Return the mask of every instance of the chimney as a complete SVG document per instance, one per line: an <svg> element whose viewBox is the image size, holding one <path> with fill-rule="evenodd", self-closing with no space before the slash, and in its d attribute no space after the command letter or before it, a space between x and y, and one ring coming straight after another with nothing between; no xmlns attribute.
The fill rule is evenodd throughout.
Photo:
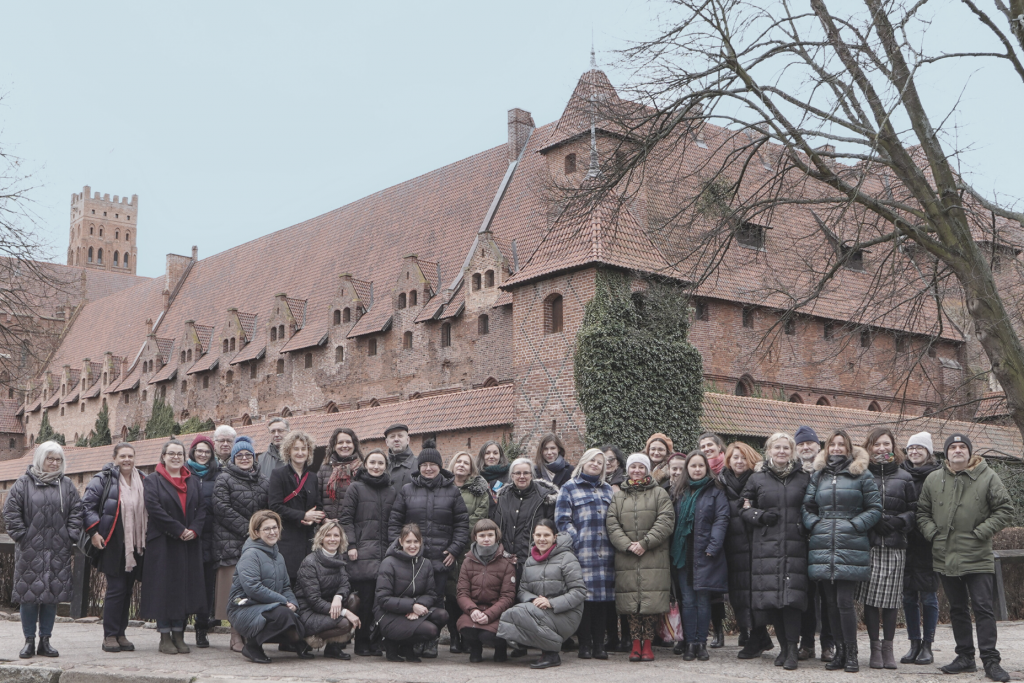
<svg viewBox="0 0 1024 683"><path fill-rule="evenodd" d="M147 334L146 332L147 337L153 336L153 320L150 318L148 318L145 323L146 324Z"/></svg>
<svg viewBox="0 0 1024 683"><path fill-rule="evenodd" d="M195 245L192 246L192 252L191 250L192 255L191 257L193 261L197 261L198 259L198 247Z"/></svg>
<svg viewBox="0 0 1024 683"><path fill-rule="evenodd" d="M530 113L517 107L508 111L508 159L510 163L517 160L525 147L532 131L536 127Z"/></svg>

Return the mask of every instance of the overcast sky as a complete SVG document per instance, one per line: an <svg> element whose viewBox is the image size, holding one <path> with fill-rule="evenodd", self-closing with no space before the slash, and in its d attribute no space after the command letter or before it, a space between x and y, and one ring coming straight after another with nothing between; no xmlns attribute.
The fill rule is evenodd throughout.
<svg viewBox="0 0 1024 683"><path fill-rule="evenodd" d="M57 261L66 258L70 196L87 185L102 193L139 196L139 275L162 275L166 252L189 254L194 243L203 257L315 216L399 182L507 141L506 111L515 106L531 111L538 126L558 118L588 60L592 29L600 62L615 84L626 76L607 66L616 48L651 35L663 6L640 0L555 0L507 2L289 2L60 3L0 0L0 147L18 156L32 176L34 208ZM979 189L1024 195L1024 141L1018 139L1023 87L990 68L973 74L957 118L979 142L970 159ZM338 254L339 272L358 255ZM951 34L971 29L960 24L941 28ZM251 264L255 278L266 264Z"/></svg>

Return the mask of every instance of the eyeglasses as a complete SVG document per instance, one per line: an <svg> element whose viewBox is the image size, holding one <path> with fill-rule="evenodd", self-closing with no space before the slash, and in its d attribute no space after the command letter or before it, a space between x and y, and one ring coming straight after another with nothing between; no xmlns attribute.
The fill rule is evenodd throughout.
<svg viewBox="0 0 1024 683"><path fill-rule="evenodd" d="M63 462L63 458L59 458L47 457L45 460L46 463L53 464L59 464Z"/></svg>
<svg viewBox="0 0 1024 683"><path fill-rule="evenodd" d="M210 455L212 454L210 450L206 448L202 449L197 448L195 451L196 456L197 455Z"/></svg>
<svg viewBox="0 0 1024 683"><path fill-rule="evenodd" d="M231 438L216 438L218 439L214 439L215 443L222 443L233 444L233 439Z"/></svg>
<svg viewBox="0 0 1024 683"><path fill-rule="evenodd" d="M915 446L911 446L907 447L907 452L927 452L927 449L921 446L913 445Z"/></svg>
<svg viewBox="0 0 1024 683"><path fill-rule="evenodd" d="M235 455L235 460L246 459L253 459L253 454L246 452L241 452Z"/></svg>
<svg viewBox="0 0 1024 683"><path fill-rule="evenodd" d="M283 429L271 429L268 431L272 434L277 435L283 434L287 431Z"/></svg>
<svg viewBox="0 0 1024 683"><path fill-rule="evenodd" d="M531 472L519 472L517 473L512 473L511 476L516 477L527 477L531 476Z"/></svg>
<svg viewBox="0 0 1024 683"><path fill-rule="evenodd" d="M184 458L184 454L180 453L166 453L164 457L169 458L179 459Z"/></svg>
<svg viewBox="0 0 1024 683"><path fill-rule="evenodd" d="M277 533L279 530L279 526L267 527L265 526L260 529L260 533Z"/></svg>

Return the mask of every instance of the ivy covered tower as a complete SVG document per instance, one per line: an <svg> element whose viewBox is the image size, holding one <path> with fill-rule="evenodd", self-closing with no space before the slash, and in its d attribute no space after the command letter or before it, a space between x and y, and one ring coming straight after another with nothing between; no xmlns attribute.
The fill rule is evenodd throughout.
<svg viewBox="0 0 1024 683"><path fill-rule="evenodd" d="M70 233L67 264L128 274L136 274L137 260L138 195L132 195L131 199L92 192L90 186L85 186L82 193L74 193L71 200Z"/></svg>

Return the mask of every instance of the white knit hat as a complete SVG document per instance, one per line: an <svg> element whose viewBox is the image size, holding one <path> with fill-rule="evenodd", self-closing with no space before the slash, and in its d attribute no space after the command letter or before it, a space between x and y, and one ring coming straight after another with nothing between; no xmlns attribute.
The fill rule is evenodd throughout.
<svg viewBox="0 0 1024 683"><path fill-rule="evenodd" d="M933 443L931 435L929 432L920 432L910 437L907 443L907 448L909 448L916 445L925 447L930 455L934 453Z"/></svg>
<svg viewBox="0 0 1024 683"><path fill-rule="evenodd" d="M634 453L627 458L626 465L627 474L631 464L636 463L643 464L646 468L649 475L651 472L651 463L649 457L643 453Z"/></svg>

